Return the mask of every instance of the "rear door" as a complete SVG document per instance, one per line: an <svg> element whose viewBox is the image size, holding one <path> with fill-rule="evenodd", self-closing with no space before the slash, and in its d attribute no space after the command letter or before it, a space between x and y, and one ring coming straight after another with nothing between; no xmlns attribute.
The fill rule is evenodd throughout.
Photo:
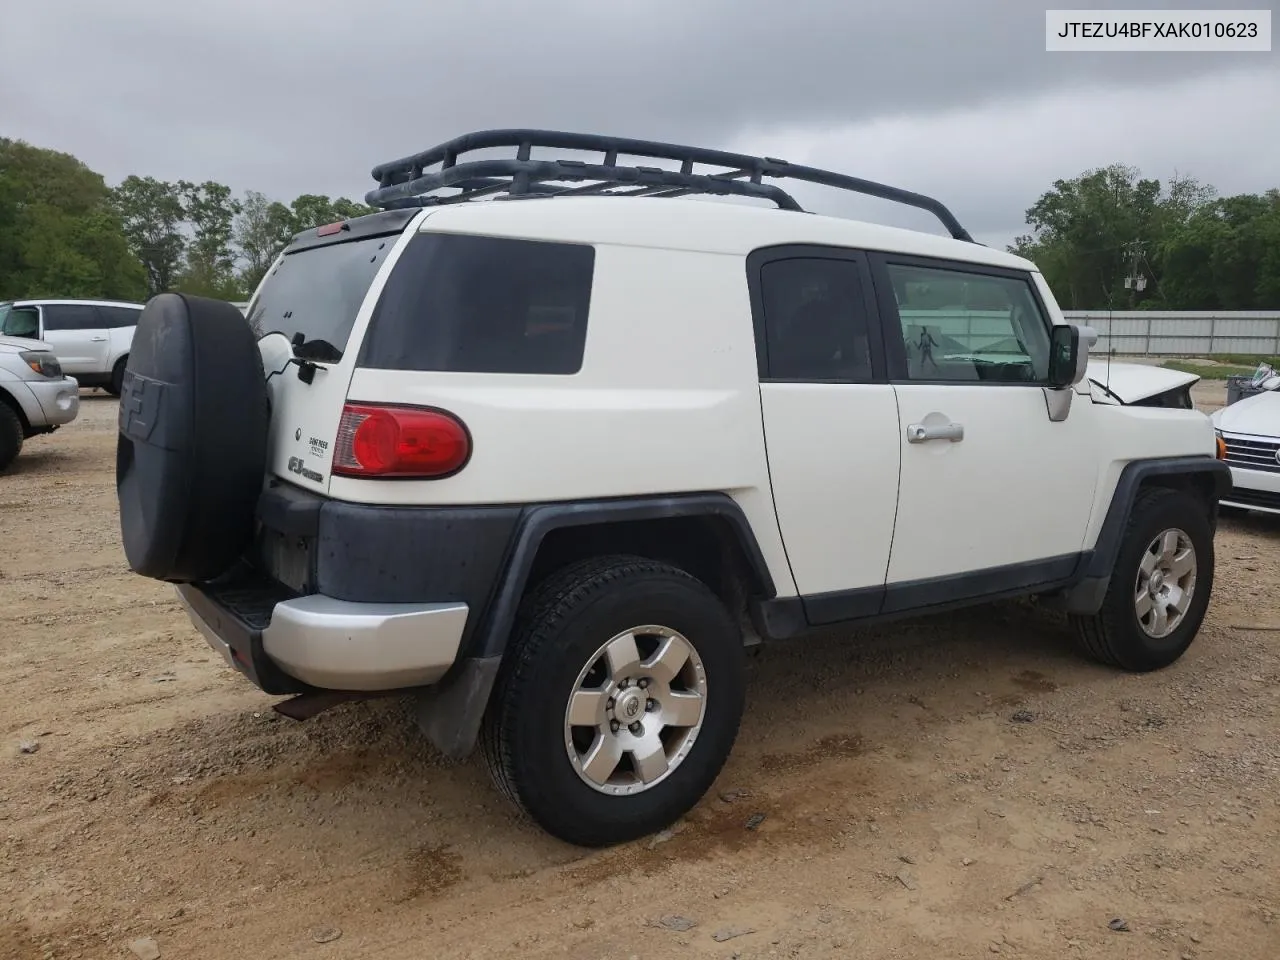
<svg viewBox="0 0 1280 960"><path fill-rule="evenodd" d="M363 313L369 312L400 243L405 224L420 211L395 211L351 221L340 227L324 227L304 233L272 265L246 310L246 319L259 338L273 408L268 451L268 471L299 486L324 494L329 490L333 447L360 343L351 335ZM295 353L316 363L310 369L291 360ZM301 344L294 351L289 347L296 337Z"/></svg>
<svg viewBox="0 0 1280 960"><path fill-rule="evenodd" d="M829 623L877 613L882 601L893 534L901 456L896 399L886 375L885 358L865 255L856 252L819 246L795 246L758 251L748 258L748 278L755 321L762 409L770 477L779 526L791 570L811 623Z"/></svg>
<svg viewBox="0 0 1280 960"><path fill-rule="evenodd" d="M42 304L44 330L43 339L50 344L66 373L72 376L99 374L106 372L107 353L109 348L109 338L104 319L93 304L55 303Z"/></svg>

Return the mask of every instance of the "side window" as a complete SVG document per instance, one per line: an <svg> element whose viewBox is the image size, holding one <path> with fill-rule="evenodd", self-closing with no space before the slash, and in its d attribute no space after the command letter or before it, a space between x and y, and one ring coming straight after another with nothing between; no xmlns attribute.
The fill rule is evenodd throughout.
<svg viewBox="0 0 1280 960"><path fill-rule="evenodd" d="M1027 280L950 268L923 267L889 262L886 267L898 308L909 379L930 381L1043 383L1047 378L1050 354L1050 327Z"/></svg>
<svg viewBox="0 0 1280 960"><path fill-rule="evenodd" d="M36 307L13 307L7 311L4 317L3 327L0 331L3 335L15 337L36 339L39 335L39 314Z"/></svg>
<svg viewBox="0 0 1280 960"><path fill-rule="evenodd" d="M761 267L760 280L768 363L767 375L770 379L812 381L869 382L872 376L867 319L858 264L850 260L814 257L797 257L768 261Z"/></svg>
<svg viewBox="0 0 1280 960"><path fill-rule="evenodd" d="M141 311L133 308L110 306L99 306L98 310L106 327L111 329L120 328L125 328L137 325Z"/></svg>
<svg viewBox="0 0 1280 960"><path fill-rule="evenodd" d="M94 306L83 304L52 304L43 306L45 317L45 331L58 331L100 329L104 326Z"/></svg>
<svg viewBox="0 0 1280 960"><path fill-rule="evenodd" d="M421 233L410 241L388 280L373 314L361 351L360 365L371 368L421 371L561 375L577 374L583 361L596 250L590 245L461 235Z"/></svg>

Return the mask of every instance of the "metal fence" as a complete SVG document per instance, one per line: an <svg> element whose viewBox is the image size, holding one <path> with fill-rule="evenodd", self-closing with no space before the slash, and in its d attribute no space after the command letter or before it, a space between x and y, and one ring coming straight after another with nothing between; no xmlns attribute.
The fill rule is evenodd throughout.
<svg viewBox="0 0 1280 960"><path fill-rule="evenodd" d="M1104 353L1114 348L1117 355L1198 356L1213 354L1237 354L1259 356L1280 356L1280 311L1204 312L1182 311L1063 311L1068 322L1092 326L1100 335L1094 351Z"/></svg>

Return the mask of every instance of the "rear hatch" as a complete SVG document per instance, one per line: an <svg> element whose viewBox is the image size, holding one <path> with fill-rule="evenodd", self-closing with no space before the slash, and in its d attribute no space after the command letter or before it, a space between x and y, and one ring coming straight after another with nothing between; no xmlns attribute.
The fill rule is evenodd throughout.
<svg viewBox="0 0 1280 960"><path fill-rule="evenodd" d="M271 268L250 302L245 315L258 337L267 376L272 412L267 464L269 473L322 496L328 493L334 445L360 341L352 332L366 323L374 299L369 292L382 283L405 239L405 227L421 212L416 210L392 210L318 228L299 234Z"/></svg>

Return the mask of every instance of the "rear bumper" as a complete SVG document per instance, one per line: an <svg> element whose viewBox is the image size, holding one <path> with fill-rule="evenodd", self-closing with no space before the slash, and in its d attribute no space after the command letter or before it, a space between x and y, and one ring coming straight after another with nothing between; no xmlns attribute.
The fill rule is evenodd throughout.
<svg viewBox="0 0 1280 960"><path fill-rule="evenodd" d="M226 661L267 693L284 694L314 690L376 692L423 686L436 682L454 665L469 611L464 603L356 603L318 595L286 597L277 583L241 580L213 585L181 585L176 590L194 625Z"/></svg>

